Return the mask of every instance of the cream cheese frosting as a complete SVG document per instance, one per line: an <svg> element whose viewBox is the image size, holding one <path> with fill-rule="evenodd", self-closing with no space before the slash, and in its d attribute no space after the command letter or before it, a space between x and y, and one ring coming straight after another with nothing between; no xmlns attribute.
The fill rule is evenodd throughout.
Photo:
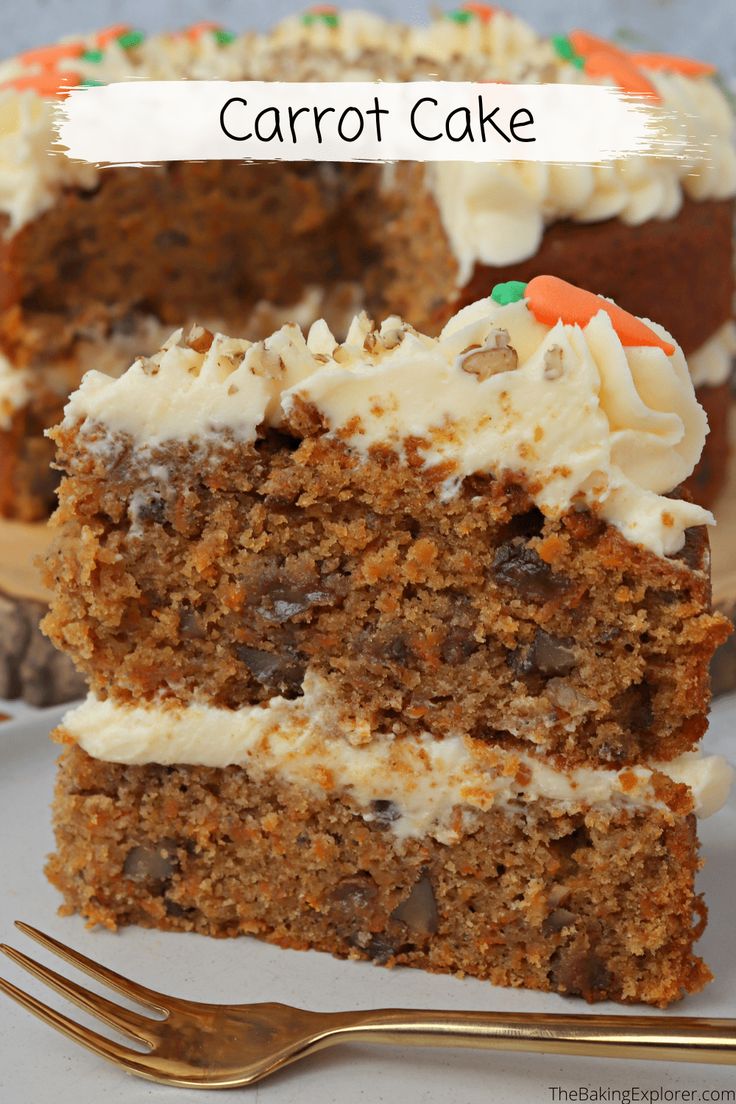
<svg viewBox="0 0 736 1104"><path fill-rule="evenodd" d="M435 19L427 26L412 27L409 32L408 44L415 57L428 58L440 62L447 62L454 58L477 54L481 54L492 64L502 71L516 63L529 63L536 59L544 41L527 23L509 12L496 9L490 19L461 22L444 18Z"/></svg>
<svg viewBox="0 0 736 1104"><path fill-rule="evenodd" d="M375 330L364 314L355 318L344 344L339 345L324 322L314 323L307 337L292 323L258 343L216 335L206 354L188 347L178 330L155 357L138 360L118 379L89 371L65 408L65 423L130 435L139 447L150 448L174 440L253 441L261 424L283 425L297 406L305 402L319 411L326 430L362 456L379 444L403 455L408 437L416 441L426 469L442 471L441 494L451 498L468 475L479 472L520 474L542 512L554 516L585 505L619 528L626 538L664 556L680 550L686 527L713 522L711 514L693 503L663 497L691 473L700 455L707 430L706 416L696 399L685 359L677 346L669 357L661 347L624 346L603 309L585 326L539 323L524 299L503 306L488 298L465 308L449 321L437 340L422 334L393 316ZM472 370L472 355L482 352L503 368L486 378ZM669 338L663 328L647 323L659 337Z"/></svg>
<svg viewBox="0 0 736 1104"><path fill-rule="evenodd" d="M457 285L464 286L477 263L495 266L519 262L537 253L546 225L564 218L579 222L597 222L616 217L628 225L639 225L651 219L670 219L678 214L684 198L720 200L736 195L736 150L734 146L734 119L726 97L711 80L658 72L647 74L662 97L663 106L671 115L671 134L684 125L690 154L679 158L636 156L600 165L500 164L477 162L436 163L428 166L428 181L436 199L442 222L458 263Z"/></svg>
<svg viewBox="0 0 736 1104"><path fill-rule="evenodd" d="M688 357L688 363L694 386L699 387L703 386L714 387L724 383L732 376L736 353L736 323L728 320L702 346Z"/></svg>
<svg viewBox="0 0 736 1104"><path fill-rule="evenodd" d="M29 375L27 371L13 366L6 356L0 353L0 431L9 429L15 411L25 404L29 396Z"/></svg>
<svg viewBox="0 0 736 1104"><path fill-rule="evenodd" d="M100 175L96 166L72 161L60 152L52 152L54 108L51 103L29 92L15 93L0 88L0 212L9 216L5 234L11 234L52 206L63 188L72 186L87 190L94 187Z"/></svg>
<svg viewBox="0 0 736 1104"><path fill-rule="evenodd" d="M87 81L198 79L410 80L417 79L589 82L592 78L557 56L549 43L517 17L497 10L490 19L464 23L441 17L426 27L409 27L363 12L340 12L336 21L291 17L266 35L244 34L219 40L214 33L153 35L126 50L114 39L97 50L95 34L77 38L88 48L84 56L61 59L59 69ZM426 166L427 180L458 263L458 284L465 284L476 262L497 266L521 260L536 253L545 225L562 218L595 222L615 216L630 224L676 215L685 194L699 200L724 198L736 194L736 157L731 109L713 79L658 71L647 75L660 95L673 132L687 135L690 154L682 158L636 157L601 165L443 163ZM0 65L0 210L10 216L6 232L11 234L52 205L63 187L94 188L98 169L49 152L54 141L53 108L32 91L17 91L8 84L29 72L22 60L12 58Z"/></svg>
<svg viewBox="0 0 736 1104"><path fill-rule="evenodd" d="M409 27L389 21L378 15L363 10L339 11L335 20L313 19L297 14L288 17L279 22L268 35L262 37L259 42L266 53L272 48L293 48L324 52L337 52L349 63L372 51L387 52L398 57L410 57L412 31Z"/></svg>
<svg viewBox="0 0 736 1104"><path fill-rule="evenodd" d="M63 718L61 739L74 741L91 757L120 764L187 764L223 768L241 764L256 781L270 774L318 794L345 794L368 820L372 820L374 801L392 801L397 814L390 826L401 839L431 835L443 843L454 843L459 836L456 812L469 816L515 801L550 800L566 811L592 807L665 807L655 793L653 775L656 770L689 787L697 816L706 817L717 811L727 799L733 772L724 758L687 753L668 763L611 770L586 767L564 772L529 754L505 751L462 736L399 738L384 734L357 746L321 721L319 682L307 675L304 697L293 700L274 697L268 703L232 711L197 702L179 707L158 705L128 706L90 696Z"/></svg>

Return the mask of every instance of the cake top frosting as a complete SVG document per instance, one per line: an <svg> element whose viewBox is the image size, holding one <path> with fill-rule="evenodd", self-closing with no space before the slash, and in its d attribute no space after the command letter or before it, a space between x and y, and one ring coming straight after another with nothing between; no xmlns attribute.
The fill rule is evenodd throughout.
<svg viewBox="0 0 736 1104"><path fill-rule="evenodd" d="M697 200L728 198L736 193L736 161L731 110L708 65L666 55L633 53L582 32L545 39L517 17L486 5L469 3L436 17L428 26L408 26L370 14L321 6L285 20L267 34L233 34L212 23L201 23L177 33L148 36L122 25L32 51L0 63L0 211L8 216L5 233L12 233L53 205L63 187L94 188L100 170L49 152L54 140L54 98L70 87L133 79L372 80L434 79L476 81L616 83L627 90L644 91L661 103L678 135L686 134L689 153L681 158L639 156L600 165L501 164L468 162L428 164L427 177L458 264L458 284L466 283L475 262L500 266L534 255L546 223L565 217L588 222L617 217L630 224L676 215L685 195Z"/></svg>
<svg viewBox="0 0 736 1104"><path fill-rule="evenodd" d="M706 417L696 398L684 355L668 333L654 322L638 319L605 300L552 277L539 277L527 284L499 284L491 295L457 312L437 339L424 335L394 315L377 327L363 313L354 319L344 343L338 343L323 320L314 323L306 337L296 324L287 324L264 341L254 342L195 329L186 338L179 329L153 358L139 359L119 379L89 371L65 408L65 424L129 435L138 449L149 450L175 440L227 443L253 441L264 424L286 428L304 406L317 411L323 430L363 457L376 447L393 449L403 459L420 457L432 492L451 499L467 476L481 472L519 478L542 511L554 516L575 508L589 508L620 529L626 538L664 556L680 550L687 527L712 522L710 513L687 501L664 497L691 473L701 453L707 431Z"/></svg>

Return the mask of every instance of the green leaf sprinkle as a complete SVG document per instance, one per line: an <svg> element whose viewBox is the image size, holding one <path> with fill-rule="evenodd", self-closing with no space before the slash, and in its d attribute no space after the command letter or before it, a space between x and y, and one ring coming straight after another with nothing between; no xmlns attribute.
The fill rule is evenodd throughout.
<svg viewBox="0 0 736 1104"><path fill-rule="evenodd" d="M585 61L583 57L577 53L568 37L563 35L555 35L550 39L553 47L560 58L580 69L584 68Z"/></svg>
<svg viewBox="0 0 736 1104"><path fill-rule="evenodd" d="M95 87L104 86L106 82L92 78L88 78L81 81L81 85L84 87Z"/></svg>
<svg viewBox="0 0 736 1104"><path fill-rule="evenodd" d="M511 303L517 302L525 297L527 282L512 280L497 284L493 287L490 297L492 300L500 305L507 305Z"/></svg>
<svg viewBox="0 0 736 1104"><path fill-rule="evenodd" d="M466 24L470 22L475 18L474 13L460 9L456 9L446 13L446 18L459 24Z"/></svg>
<svg viewBox="0 0 736 1104"><path fill-rule="evenodd" d="M131 49L141 44L145 39L145 34L140 31L131 31L123 34L118 37L117 42L122 49Z"/></svg>
<svg viewBox="0 0 736 1104"><path fill-rule="evenodd" d="M339 18L336 13L324 12L307 12L302 18L303 24L309 26L320 22L329 27L333 28L337 28L339 24Z"/></svg>
<svg viewBox="0 0 736 1104"><path fill-rule="evenodd" d="M104 56L104 51L101 49L90 49L81 54L80 60L87 62L97 63L101 62Z"/></svg>
<svg viewBox="0 0 736 1104"><path fill-rule="evenodd" d="M236 35L232 32L220 29L214 30L214 37L217 43L221 45L227 45L235 41Z"/></svg>
<svg viewBox="0 0 736 1104"><path fill-rule="evenodd" d="M576 54L573 46L568 37L564 35L553 35L551 38L552 45L559 57L570 62Z"/></svg>

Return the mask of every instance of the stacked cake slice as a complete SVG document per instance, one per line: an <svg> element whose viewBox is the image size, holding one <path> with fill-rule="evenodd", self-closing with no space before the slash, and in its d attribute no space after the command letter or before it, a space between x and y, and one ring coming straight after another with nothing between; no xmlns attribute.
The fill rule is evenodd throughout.
<svg viewBox="0 0 736 1104"><path fill-rule="evenodd" d="M663 329L558 279L538 276L529 283L508 282L452 318L437 339L392 316L377 327L362 314L340 345L320 321L305 335L291 324L257 344L193 327L116 379L90 371L53 434L64 472L47 577L56 592L45 630L87 676L91 695L67 715L56 736L64 744L55 807L57 850L48 870L70 909L111 927L128 922L218 935L255 934L277 943L586 996L665 1004L704 985L710 972L692 950L706 914L693 886L698 863L694 815L716 811L728 789L730 768L696 749L706 727L709 658L729 628L710 608L706 510L671 493L697 463L707 429L682 352Z"/></svg>

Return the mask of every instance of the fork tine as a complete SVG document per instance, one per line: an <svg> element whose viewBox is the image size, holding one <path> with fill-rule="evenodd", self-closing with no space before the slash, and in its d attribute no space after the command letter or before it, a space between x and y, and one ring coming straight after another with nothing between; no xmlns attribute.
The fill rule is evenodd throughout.
<svg viewBox="0 0 736 1104"><path fill-rule="evenodd" d="M15 925L20 931L77 968L83 971L96 980L104 982L122 994L154 1010L165 1014L170 1011L166 1003L171 1000L160 993L141 985L90 959L37 929L21 921L15 921Z"/></svg>
<svg viewBox="0 0 736 1104"><path fill-rule="evenodd" d="M142 1042L153 1046L158 1036L156 1030L157 1022L136 1012L122 1007L102 996L94 993L41 964L12 947L0 943L0 950L8 957L65 997L109 1025Z"/></svg>
<svg viewBox="0 0 736 1104"><path fill-rule="evenodd" d="M73 1040L97 1054L119 1064L137 1066L142 1058L144 1067L146 1055L134 1051L114 1041L86 1028L38 1000L4 979L0 977L0 990L36 1016Z"/></svg>

